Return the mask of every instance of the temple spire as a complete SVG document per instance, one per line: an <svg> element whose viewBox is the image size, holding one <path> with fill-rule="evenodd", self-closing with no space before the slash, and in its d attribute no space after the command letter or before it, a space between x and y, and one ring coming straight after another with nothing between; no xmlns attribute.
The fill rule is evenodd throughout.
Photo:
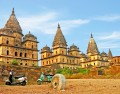
<svg viewBox="0 0 120 94"><path fill-rule="evenodd" d="M112 58L112 53L110 49L109 48L108 54L108 58Z"/></svg>
<svg viewBox="0 0 120 94"><path fill-rule="evenodd" d="M13 7L12 12L9 19L8 19L7 23L6 23L4 28L8 28L13 30L14 31L19 33L22 34L22 30L17 19L15 15L14 9Z"/></svg>
<svg viewBox="0 0 120 94"><path fill-rule="evenodd" d="M95 54L99 54L98 48L96 43L94 39L92 34L91 33L91 37L89 42L88 45L87 53Z"/></svg>
<svg viewBox="0 0 120 94"><path fill-rule="evenodd" d="M64 47L68 46L67 45L67 43L62 32L59 24L58 25L58 26L56 34L54 38L53 45L52 44L53 48L61 46Z"/></svg>

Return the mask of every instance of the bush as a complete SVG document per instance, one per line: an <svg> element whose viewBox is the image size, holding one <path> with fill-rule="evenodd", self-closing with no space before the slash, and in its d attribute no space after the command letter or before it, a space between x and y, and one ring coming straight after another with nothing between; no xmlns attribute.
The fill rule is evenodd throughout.
<svg viewBox="0 0 120 94"><path fill-rule="evenodd" d="M76 73L73 72L73 69L65 68L61 68L59 69L58 69L56 73L59 73L65 75L66 78L69 79L78 79L82 78L86 75L89 74L90 70L88 69L79 68L75 69L76 71L75 70Z"/></svg>
<svg viewBox="0 0 120 94"><path fill-rule="evenodd" d="M72 69L66 68L61 68L57 70L57 74L58 73L65 75L73 74Z"/></svg>
<svg viewBox="0 0 120 94"><path fill-rule="evenodd" d="M13 65L18 65L18 61L14 59L13 59L11 63Z"/></svg>
<svg viewBox="0 0 120 94"><path fill-rule="evenodd" d="M105 76L107 77L107 79L111 78L113 76L109 74Z"/></svg>
<svg viewBox="0 0 120 94"><path fill-rule="evenodd" d="M91 71L89 69L77 68L78 73L87 74Z"/></svg>

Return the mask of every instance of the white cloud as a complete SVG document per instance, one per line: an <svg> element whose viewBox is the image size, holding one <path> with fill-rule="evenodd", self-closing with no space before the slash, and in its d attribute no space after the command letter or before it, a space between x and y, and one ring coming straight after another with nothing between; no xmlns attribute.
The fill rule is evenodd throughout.
<svg viewBox="0 0 120 94"><path fill-rule="evenodd" d="M112 48L119 48L120 46L120 44L116 42L106 41L107 42L102 41L100 43L99 41L98 47L101 49L109 48L107 49Z"/></svg>
<svg viewBox="0 0 120 94"><path fill-rule="evenodd" d="M42 32L46 33L47 31L45 30L49 30L49 24L50 20L52 23L52 19L53 20L56 18L57 14L53 12L50 12L52 13L48 13L43 15L39 15L35 16L37 15L34 16L22 18L19 18L19 21L21 26L23 30L30 30L32 32L36 32L36 30ZM53 26L53 24L50 25ZM46 28L44 27L47 26Z"/></svg>
<svg viewBox="0 0 120 94"><path fill-rule="evenodd" d="M84 24L88 24L90 21L91 20L83 19L78 19L74 20L64 20L60 21L60 23L62 27L63 30L68 31L72 28L77 27Z"/></svg>
<svg viewBox="0 0 120 94"><path fill-rule="evenodd" d="M59 16L58 13L53 12L49 12L51 13L47 13L42 15L41 14L36 16L27 17L23 18L19 18L20 26L21 24L22 29L27 31L27 33L30 29L31 32L35 32L37 31L47 34L54 34L56 32L57 28L57 24L60 23L63 33L64 31L67 32L68 30L72 30L71 29L79 26L84 24L88 24L90 21L85 19L81 19L69 20L59 20L59 21L57 20Z"/></svg>
<svg viewBox="0 0 120 94"><path fill-rule="evenodd" d="M98 20L111 22L112 21L116 21L120 20L120 15L119 14L117 15L108 15L96 17L95 16L94 20Z"/></svg>
<svg viewBox="0 0 120 94"><path fill-rule="evenodd" d="M104 35L100 36L97 37L99 44L98 45L100 49L109 48L119 48L120 46L120 32L119 31L115 31L110 34L109 31L107 35L102 34Z"/></svg>
<svg viewBox="0 0 120 94"><path fill-rule="evenodd" d="M116 31L112 32L112 34L105 36L99 36L98 39L103 40L113 40L120 39L120 31Z"/></svg>

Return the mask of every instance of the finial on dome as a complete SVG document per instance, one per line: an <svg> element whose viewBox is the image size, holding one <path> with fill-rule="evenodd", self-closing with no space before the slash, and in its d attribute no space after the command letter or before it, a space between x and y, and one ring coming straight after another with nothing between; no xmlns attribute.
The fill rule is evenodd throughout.
<svg viewBox="0 0 120 94"><path fill-rule="evenodd" d="M12 15L14 15L14 7L12 10Z"/></svg>
<svg viewBox="0 0 120 94"><path fill-rule="evenodd" d="M91 34L91 38L93 38L92 32Z"/></svg>
<svg viewBox="0 0 120 94"><path fill-rule="evenodd" d="M58 28L60 28L60 24L58 22Z"/></svg>

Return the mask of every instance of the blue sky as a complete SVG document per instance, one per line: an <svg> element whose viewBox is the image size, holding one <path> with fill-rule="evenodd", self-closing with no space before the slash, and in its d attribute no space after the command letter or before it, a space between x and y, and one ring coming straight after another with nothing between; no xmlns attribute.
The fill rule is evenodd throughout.
<svg viewBox="0 0 120 94"><path fill-rule="evenodd" d="M110 47L111 50L114 57L120 55L120 4L120 0L0 0L0 28L3 28L9 17L11 13L13 6L15 9L15 13L18 20L22 28L23 32L23 34L27 34L29 31L37 37L39 42L39 50L47 44L48 46L52 47L52 43L56 32L58 23L60 24L61 28L62 31L66 39L68 46L68 47L74 43L74 44L78 46L81 51L82 52L86 53L87 48L90 37L91 32L97 44L97 45L100 52L105 51L107 54Z"/></svg>

